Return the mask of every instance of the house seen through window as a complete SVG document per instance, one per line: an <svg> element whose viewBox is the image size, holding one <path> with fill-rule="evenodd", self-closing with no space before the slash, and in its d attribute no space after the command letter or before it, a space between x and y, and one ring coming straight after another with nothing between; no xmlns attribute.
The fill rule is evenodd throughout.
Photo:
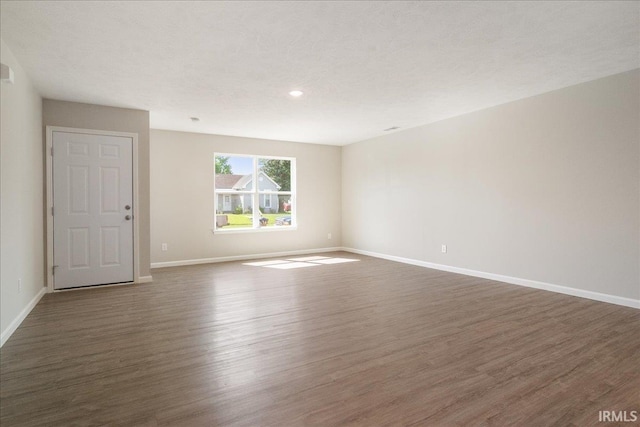
<svg viewBox="0 0 640 427"><path fill-rule="evenodd" d="M215 231L269 229L289 229L296 226L295 209L295 158L226 154L215 153L214 199L215 213Z"/></svg>

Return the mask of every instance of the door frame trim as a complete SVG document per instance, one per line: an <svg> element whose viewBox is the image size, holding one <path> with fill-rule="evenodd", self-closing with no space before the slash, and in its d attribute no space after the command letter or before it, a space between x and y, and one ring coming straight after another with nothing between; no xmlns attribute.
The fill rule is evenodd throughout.
<svg viewBox="0 0 640 427"><path fill-rule="evenodd" d="M53 241L53 217L52 213L53 203L53 163L52 154L53 132L62 132L95 135L114 136L127 137L132 138L132 167L133 189L133 253L134 257L133 261L134 281L129 283L137 283L140 281L139 270L139 194L138 187L139 183L138 178L138 134L136 133L99 130L53 126L46 126L45 160L46 166L46 269L46 281L48 293L63 291L67 290L54 290L53 269L54 252ZM75 289L86 289L82 287Z"/></svg>

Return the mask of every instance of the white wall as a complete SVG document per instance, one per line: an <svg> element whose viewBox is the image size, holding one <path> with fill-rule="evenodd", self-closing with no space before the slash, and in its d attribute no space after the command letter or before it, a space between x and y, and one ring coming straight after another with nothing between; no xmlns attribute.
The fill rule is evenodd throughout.
<svg viewBox="0 0 640 427"><path fill-rule="evenodd" d="M361 250L537 281L636 300L640 299L640 132L639 128L640 70L628 72L344 147L342 162L343 192L343 245ZM441 253L441 244L448 244L448 254Z"/></svg>
<svg viewBox="0 0 640 427"><path fill-rule="evenodd" d="M43 226L44 222L42 114L42 99L4 41L0 41L1 62L12 67L15 77L15 84L2 83L0 90L1 104L0 183L1 189L0 196L0 326L3 344L45 290ZM18 279L22 280L22 289L18 289Z"/></svg>
<svg viewBox="0 0 640 427"><path fill-rule="evenodd" d="M341 147L214 135L158 130L151 130L150 141L151 177L151 263L178 261L315 249L340 246L341 217ZM250 233L213 234L214 210L213 181L215 152L295 157L297 169L297 230ZM168 243L168 251L161 251L162 243ZM332 240L327 239L327 233L332 233Z"/></svg>

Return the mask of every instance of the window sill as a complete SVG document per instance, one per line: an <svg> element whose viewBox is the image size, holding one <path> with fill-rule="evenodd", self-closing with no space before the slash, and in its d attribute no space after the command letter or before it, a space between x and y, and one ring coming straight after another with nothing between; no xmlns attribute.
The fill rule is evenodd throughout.
<svg viewBox="0 0 640 427"><path fill-rule="evenodd" d="M296 231L298 226L273 226L271 227L256 228L234 229L211 229L214 235L219 234L219 235L228 234L258 233L282 232L285 231Z"/></svg>

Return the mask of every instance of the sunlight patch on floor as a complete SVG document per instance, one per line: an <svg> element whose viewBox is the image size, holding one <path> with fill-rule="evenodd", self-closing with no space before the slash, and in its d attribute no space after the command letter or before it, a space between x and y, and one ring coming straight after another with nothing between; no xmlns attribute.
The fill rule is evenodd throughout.
<svg viewBox="0 0 640 427"><path fill-rule="evenodd" d="M289 261L283 260L269 260L267 261L254 262L248 263L244 263L244 265L255 266L266 266L278 264L289 263Z"/></svg>
<svg viewBox="0 0 640 427"><path fill-rule="evenodd" d="M315 264L303 262L289 262L287 263L272 265L263 266L268 268L285 269L290 269L301 268L318 266L320 264Z"/></svg>
<svg viewBox="0 0 640 427"><path fill-rule="evenodd" d="M314 262L322 264L334 264L351 262L358 261L360 261L356 259L338 258L327 258L329 259L318 260L314 261Z"/></svg>
<svg viewBox="0 0 640 427"><path fill-rule="evenodd" d="M313 261L325 259L329 258L330 257L320 256L305 256L307 257L287 258L288 261Z"/></svg>
<svg viewBox="0 0 640 427"><path fill-rule="evenodd" d="M288 258L284 260L273 260L243 263L243 265L280 269L290 269L303 268L324 265L345 263L359 261L358 259L340 258L336 258L320 256L310 256L306 257Z"/></svg>

